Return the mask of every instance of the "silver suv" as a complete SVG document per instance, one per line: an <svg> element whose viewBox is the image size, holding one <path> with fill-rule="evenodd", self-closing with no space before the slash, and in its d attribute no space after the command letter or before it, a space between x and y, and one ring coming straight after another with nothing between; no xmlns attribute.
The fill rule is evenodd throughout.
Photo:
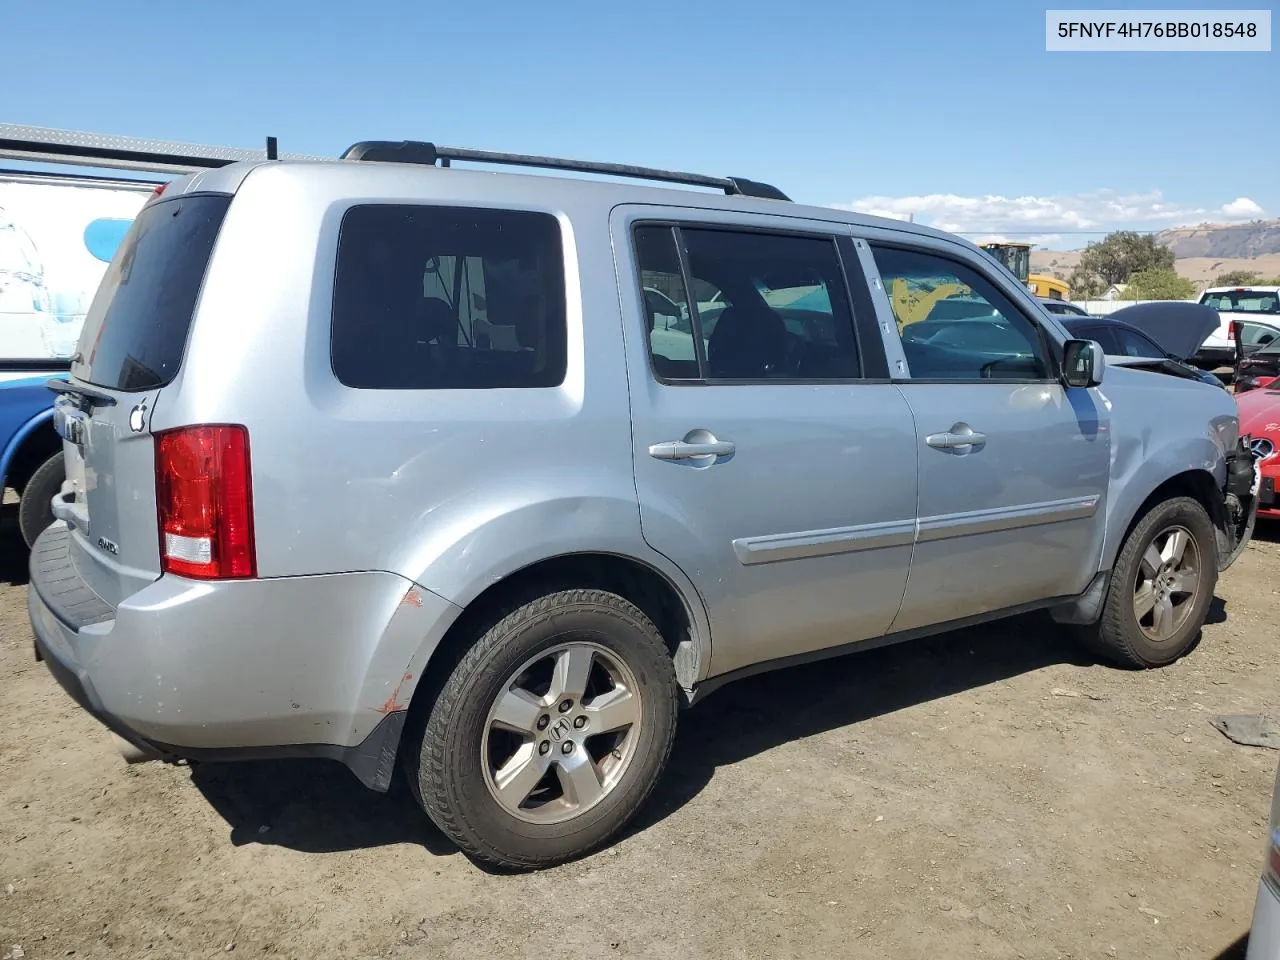
<svg viewBox="0 0 1280 960"><path fill-rule="evenodd" d="M293 756L337 758L373 790L386 790L398 765L429 817L471 857L508 868L546 867L598 847L631 820L663 772L681 707L741 675L1032 610L1047 610L1116 662L1142 668L1171 663L1195 643L1220 574L1249 538L1254 473L1228 393L1162 370L1109 367L1096 343L1071 339L1026 290L973 244L922 226L794 203L765 183L369 141L333 161L262 160L218 166L174 180L144 207L103 279L55 408L69 476L31 558L29 603L38 654L71 695L142 757L190 761ZM666 186L452 168L452 159L482 159L679 182Z"/></svg>

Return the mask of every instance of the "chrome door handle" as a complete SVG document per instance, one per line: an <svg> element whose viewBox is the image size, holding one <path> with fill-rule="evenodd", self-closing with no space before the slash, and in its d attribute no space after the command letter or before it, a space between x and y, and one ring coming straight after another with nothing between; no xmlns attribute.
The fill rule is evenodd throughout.
<svg viewBox="0 0 1280 960"><path fill-rule="evenodd" d="M716 457L732 455L735 451L735 445L728 441L697 442L677 441L668 441L653 444L647 449L652 457L663 460L677 460L698 457Z"/></svg>
<svg viewBox="0 0 1280 960"><path fill-rule="evenodd" d="M939 449L953 449L984 444L987 438L984 434L973 431L958 432L954 430L930 435L926 439L926 443L931 447Z"/></svg>

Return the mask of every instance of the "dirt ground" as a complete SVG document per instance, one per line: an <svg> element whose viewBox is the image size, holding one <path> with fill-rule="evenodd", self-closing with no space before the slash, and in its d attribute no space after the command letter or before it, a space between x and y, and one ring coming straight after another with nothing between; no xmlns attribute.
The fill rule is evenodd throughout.
<svg viewBox="0 0 1280 960"><path fill-rule="evenodd" d="M235 956L453 958L527 957L746 958L837 956L913 958L1241 958L1260 866L1277 752L1234 745L1208 724L1214 713L1279 713L1280 530L1266 531L1223 579L1200 647L1166 670L1135 674L1098 665L1035 617L746 680L724 688L684 717L672 764L640 822L612 847L578 863L535 875L497 876L474 867L426 823L402 788L384 797L366 791L340 767L301 762L196 768L122 764L101 727L75 707L32 656L25 610L24 564L10 516L0 537L0 958L138 958Z"/></svg>

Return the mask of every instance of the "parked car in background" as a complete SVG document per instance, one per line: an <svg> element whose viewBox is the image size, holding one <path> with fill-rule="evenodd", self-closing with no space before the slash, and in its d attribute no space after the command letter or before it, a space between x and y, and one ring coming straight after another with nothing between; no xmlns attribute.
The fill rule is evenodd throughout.
<svg viewBox="0 0 1280 960"><path fill-rule="evenodd" d="M1038 301L1047 311L1053 314L1066 317L1080 316L1085 317L1090 316L1082 307L1069 301L1040 297Z"/></svg>
<svg viewBox="0 0 1280 960"><path fill-rule="evenodd" d="M133 216L155 188L155 182L115 178L0 170L0 490L8 488L19 494L18 527L27 546L53 521L51 502L64 480L62 442L53 427L53 393L45 385L50 378L66 376L89 301Z"/></svg>
<svg viewBox="0 0 1280 960"><path fill-rule="evenodd" d="M567 161L374 141L352 145L340 160L243 160L176 180L142 210L103 279L55 410L70 479L32 553L28 604L37 650L64 689L143 758L208 760L307 755L341 760L370 789L387 790L397 763L426 815L470 857L506 868L544 868L598 848L633 819L667 765L680 710L736 677L1040 609L1118 665L1152 669L1175 662L1197 642L1219 578L1249 542L1254 471L1232 397L1174 375L1108 366L1099 344L1070 336L1005 269L968 241L921 225L793 203L769 184L573 161L574 170L677 183L686 189L460 169L458 159L562 170ZM951 289L927 339L911 337L891 289L913 298ZM986 327L980 343L944 334Z"/></svg>
<svg viewBox="0 0 1280 960"><path fill-rule="evenodd" d="M1219 326L1207 339L1195 359L1196 364L1212 369L1227 365L1234 366L1237 359L1236 339L1231 328L1232 322L1241 323L1249 321L1280 322L1280 286L1234 286L1209 288L1202 293L1198 302L1214 308L1220 316Z"/></svg>
<svg viewBox="0 0 1280 960"><path fill-rule="evenodd" d="M1247 321L1235 324L1233 331L1237 341L1238 355L1234 373L1235 392L1241 393L1261 387L1274 385L1280 377L1280 326L1257 321Z"/></svg>
<svg viewBox="0 0 1280 960"><path fill-rule="evenodd" d="M1193 365L1189 360L1197 351L1204 337L1216 328L1216 319L1210 309L1194 309L1196 305L1176 303L1171 306L1167 304L1141 304L1120 310L1106 317L1064 316L1061 321L1072 335L1100 343L1110 360L1129 358L1163 360L1192 378L1226 389L1224 382L1214 374Z"/></svg>
<svg viewBox="0 0 1280 960"><path fill-rule="evenodd" d="M1270 519L1280 519L1280 505L1276 501L1276 487L1280 477L1280 390L1268 386L1249 391L1236 397L1242 435L1249 437L1252 451L1258 462L1260 479L1259 490L1257 494L1258 517Z"/></svg>
<svg viewBox="0 0 1280 960"><path fill-rule="evenodd" d="M62 441L53 427L53 395L46 385L52 377L65 377L70 362L0 360L0 489L10 488L18 495L18 523L20 534L29 548L41 531L53 522L52 499L58 492L64 480Z"/></svg>

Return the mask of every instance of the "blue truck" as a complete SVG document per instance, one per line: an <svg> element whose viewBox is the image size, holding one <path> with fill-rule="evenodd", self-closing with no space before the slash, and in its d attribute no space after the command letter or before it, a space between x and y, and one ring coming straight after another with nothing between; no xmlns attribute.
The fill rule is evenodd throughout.
<svg viewBox="0 0 1280 960"><path fill-rule="evenodd" d="M52 427L52 394L46 385L49 379L65 374L69 363L35 363L24 368L13 363L0 363L0 440L3 444L3 452L0 456L0 474L6 489L12 489L18 496L18 524L22 537L29 547L39 533L53 521L50 502L61 486L64 476L60 438Z"/></svg>

